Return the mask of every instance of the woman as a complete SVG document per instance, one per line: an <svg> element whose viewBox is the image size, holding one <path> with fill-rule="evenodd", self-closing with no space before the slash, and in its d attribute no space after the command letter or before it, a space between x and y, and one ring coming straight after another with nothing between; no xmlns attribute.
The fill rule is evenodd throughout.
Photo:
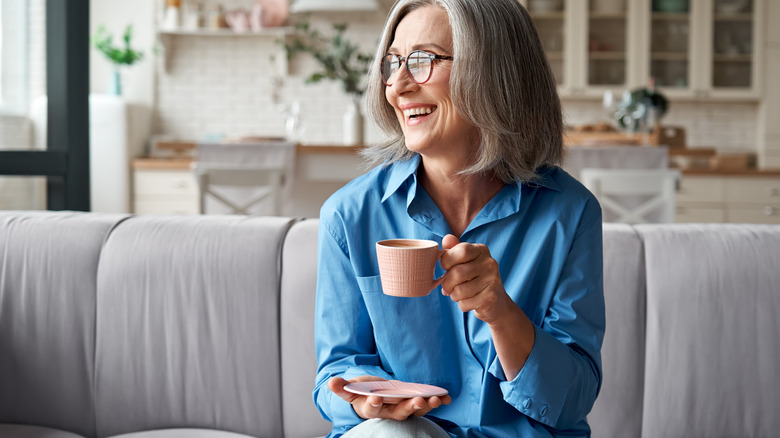
<svg viewBox="0 0 780 438"><path fill-rule="evenodd" d="M601 381L600 349L604 328L600 207L590 193L557 166L562 160L562 116L554 80L530 18L516 0L400 0L389 15L369 79L368 102L372 115L393 140L389 144L369 149L368 156L383 164L348 184L325 203L320 214L318 285L315 333L319 366L313 398L324 417L333 422L332 436L487 436L589 436L586 417L598 393ZM382 294L374 243L387 238L436 239L445 251L436 275L445 274L442 286L423 298L398 298ZM378 396L360 396L343 389L347 383L378 379L423 383L446 388L448 396L415 397L391 405Z"/></svg>

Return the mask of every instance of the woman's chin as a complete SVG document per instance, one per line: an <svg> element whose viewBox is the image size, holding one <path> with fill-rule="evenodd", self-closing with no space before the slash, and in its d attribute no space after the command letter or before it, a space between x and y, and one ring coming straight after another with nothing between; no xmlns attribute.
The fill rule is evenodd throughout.
<svg viewBox="0 0 780 438"><path fill-rule="evenodd" d="M425 138L421 138L416 136L408 136L408 134L405 138L405 144L408 150L419 153L423 153L429 150L434 146L434 142L429 139Z"/></svg>

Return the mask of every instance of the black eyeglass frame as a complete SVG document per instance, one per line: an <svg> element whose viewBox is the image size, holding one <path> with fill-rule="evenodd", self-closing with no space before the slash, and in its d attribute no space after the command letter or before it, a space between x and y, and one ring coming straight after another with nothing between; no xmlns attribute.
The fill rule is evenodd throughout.
<svg viewBox="0 0 780 438"><path fill-rule="evenodd" d="M405 57L389 53L384 56L380 65L380 76L383 83L387 86L392 86L394 82L392 84L387 82L401 69L400 64L403 63L406 71L411 81L417 84L423 84L429 81L432 75L436 61L447 60L453 60L454 56L447 56L439 55L423 50L415 50ZM409 69L409 65L407 61L408 58L416 53L422 53L430 60L431 64L427 77L422 81L417 81ZM393 61L397 59L399 64L399 68L389 76L386 80L382 72L383 68L381 67L389 57Z"/></svg>

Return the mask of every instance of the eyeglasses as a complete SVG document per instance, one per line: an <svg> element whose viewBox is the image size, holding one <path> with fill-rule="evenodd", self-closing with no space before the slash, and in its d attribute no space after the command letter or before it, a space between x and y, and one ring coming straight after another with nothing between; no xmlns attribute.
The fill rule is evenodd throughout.
<svg viewBox="0 0 780 438"><path fill-rule="evenodd" d="M453 60L453 56L443 56L420 50L417 50L410 53L407 57L403 57L393 54L388 54L383 57L381 64L381 75L383 83L388 86L392 86L394 82L394 76L400 69L402 63L405 63L407 73L413 82L420 84L426 83L430 78L432 74L434 61L443 60Z"/></svg>

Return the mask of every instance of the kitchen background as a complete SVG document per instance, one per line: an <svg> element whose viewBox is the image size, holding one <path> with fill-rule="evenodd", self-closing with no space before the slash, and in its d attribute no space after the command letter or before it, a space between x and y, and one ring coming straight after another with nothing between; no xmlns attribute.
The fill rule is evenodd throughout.
<svg viewBox="0 0 780 438"><path fill-rule="evenodd" d="M286 112L295 101L300 104L302 125L300 140L303 144L336 145L343 143L342 118L350 100L336 83L304 84L304 77L314 65L304 55L287 64L277 33L223 35L183 34L160 34L165 12L165 0L139 0L131 2L92 0L90 17L91 35L102 24L118 38L129 23L134 29L133 45L147 54L142 61L122 70L123 96L131 109L130 127L136 134L129 146L133 155L151 153L155 138L191 140L252 136L285 136ZM766 13L755 17L755 25L765 30L755 43L763 57L755 63L761 68L758 97L720 99L698 98L671 98L670 109L662 122L686 128L688 148L709 147L721 152L749 152L757 154L760 168L780 168L780 132L774 116L780 103L778 88L773 82L780 74L770 70L777 67L780 56L780 39L776 23L780 22L780 2L769 0L764 3ZM43 19L46 0L28 0L20 2L3 2L5 17L21 11L6 11L8 4L25 5L32 26L28 29L24 46L30 55L26 84L27 94L15 98L22 113L0 112L0 148L36 148L35 128L28 117L31 106L45 92ZM331 23L349 23L347 35L371 54L392 0L381 0L377 12L317 13L311 15L311 23L327 32ZM600 96L577 97L562 90L566 122L572 125L591 124L604 120L606 116ZM113 67L99 52L91 50L90 83L92 93L106 93ZM22 208L29 197L21 187L31 179L5 177L1 208ZM204 18L219 5L224 11L252 7L253 0L206 0L198 2ZM383 140L382 133L367 119L365 140L368 144ZM182 13L195 2L183 0ZM19 190L8 190L10 184L18 184ZM2 56L9 55L6 44ZM623 89L613 87L618 96Z"/></svg>

